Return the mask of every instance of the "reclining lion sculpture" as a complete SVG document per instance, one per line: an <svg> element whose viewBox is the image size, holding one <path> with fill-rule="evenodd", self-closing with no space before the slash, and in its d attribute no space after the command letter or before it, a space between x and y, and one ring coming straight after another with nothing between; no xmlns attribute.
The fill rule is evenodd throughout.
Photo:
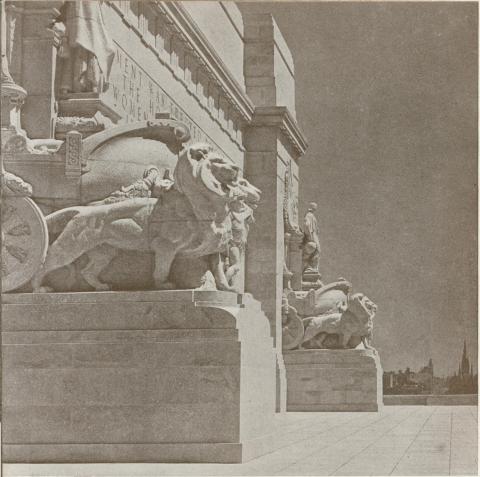
<svg viewBox="0 0 480 477"><path fill-rule="evenodd" d="M362 293L357 293L349 297L347 304L341 305L339 311L309 318L305 322L305 333L301 344L305 348L355 348L362 342L366 349L374 349L369 345L372 338L373 324L373 319L377 308L375 304Z"/></svg>
<svg viewBox="0 0 480 477"><path fill-rule="evenodd" d="M323 288L323 295L316 296L317 300L313 303L308 299L315 298L314 293L302 294L297 299L292 291L288 296L284 295L284 301L282 307L283 348L288 349L302 348L309 349L350 349L355 348L362 343L366 349L372 349L371 344L373 329L373 320L376 313L377 307L368 297L361 293L350 294L350 284L342 279Z"/></svg>
<svg viewBox="0 0 480 477"><path fill-rule="evenodd" d="M184 149L180 155L174 173L173 182L165 193L159 193L157 197L137 197L114 201L100 201L91 205L71 207L54 212L46 217L49 231L54 234L59 234L49 248L45 262L32 279L33 290L38 292L49 291L42 283L48 273L73 262L82 255L86 254L90 260L81 273L83 277L95 290L108 290L109 285L100 281L98 277L120 250L148 251L154 253L154 267L153 276L156 289L170 289L176 287L169 279L172 263L177 259L196 260L208 256L212 263L212 273L219 289L230 289L219 254L226 251L232 234L230 207L231 201L259 199L259 191L244 180L239 182L239 169L233 162L217 152L208 144L195 144Z"/></svg>

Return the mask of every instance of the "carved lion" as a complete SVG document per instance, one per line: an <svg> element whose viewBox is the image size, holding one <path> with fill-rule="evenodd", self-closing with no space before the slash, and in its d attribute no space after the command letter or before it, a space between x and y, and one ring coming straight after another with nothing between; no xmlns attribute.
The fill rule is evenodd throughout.
<svg viewBox="0 0 480 477"><path fill-rule="evenodd" d="M236 180L232 202L229 203L229 214L227 220L227 228L229 232L229 239L226 243L226 247L213 255L201 257L193 260L188 258L177 257L173 265L171 279L181 288L199 288L205 290L219 289L241 293L241 273L243 253L247 239L250 224L254 221L253 212L260 200L261 191L244 178Z"/></svg>
<svg viewBox="0 0 480 477"><path fill-rule="evenodd" d="M149 251L154 252L154 281L156 289L166 289L175 287L168 280L174 259L195 259L206 256L214 256L225 249L231 237L231 230L228 204L239 195L237 184L239 168L228 159L216 152L207 144L195 144L185 149L180 155L174 173L174 187L159 198L144 197L128 199L113 203L72 207L55 212L46 217L48 226L52 233L60 233L54 242L50 245L44 265L32 279L33 291L46 291L42 284L44 278L50 272L71 263L83 254L88 255L89 263L81 272L84 279L97 290L109 289L108 285L100 281L98 277L120 250Z"/></svg>
<svg viewBox="0 0 480 477"><path fill-rule="evenodd" d="M338 312L329 313L303 320L306 326L302 346L306 348L354 348L362 342L366 349L372 349L369 343L372 337L373 319L377 309L376 305L372 302L364 294L358 293L350 297L347 305Z"/></svg>

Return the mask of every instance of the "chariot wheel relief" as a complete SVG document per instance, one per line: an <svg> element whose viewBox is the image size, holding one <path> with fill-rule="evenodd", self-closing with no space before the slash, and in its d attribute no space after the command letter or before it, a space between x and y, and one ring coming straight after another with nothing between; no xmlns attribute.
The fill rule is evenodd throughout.
<svg viewBox="0 0 480 477"><path fill-rule="evenodd" d="M1 241L2 245L1 268L1 284L2 292L11 291L27 283L33 276L45 259L48 246L48 231L45 219L40 209L30 198L22 197L3 197L2 201L1 222Z"/></svg>

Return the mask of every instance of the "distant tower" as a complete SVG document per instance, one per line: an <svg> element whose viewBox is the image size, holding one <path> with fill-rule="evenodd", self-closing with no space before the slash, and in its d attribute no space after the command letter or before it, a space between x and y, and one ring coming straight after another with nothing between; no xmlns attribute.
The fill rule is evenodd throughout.
<svg viewBox="0 0 480 477"><path fill-rule="evenodd" d="M464 344L462 357L461 366L461 376L468 376L470 373L470 363L468 358L467 355L466 340L464 340Z"/></svg>

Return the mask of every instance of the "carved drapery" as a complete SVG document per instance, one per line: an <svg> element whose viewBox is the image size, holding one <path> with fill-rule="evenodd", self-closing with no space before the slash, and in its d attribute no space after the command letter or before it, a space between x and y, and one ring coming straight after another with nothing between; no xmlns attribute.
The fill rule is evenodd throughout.
<svg viewBox="0 0 480 477"><path fill-rule="evenodd" d="M283 272L284 282L283 289L301 289L301 253L300 246L303 239L303 235L298 225L298 199L294 191L294 186L292 165L289 161L285 172L284 181L283 215L284 221L284 268Z"/></svg>

